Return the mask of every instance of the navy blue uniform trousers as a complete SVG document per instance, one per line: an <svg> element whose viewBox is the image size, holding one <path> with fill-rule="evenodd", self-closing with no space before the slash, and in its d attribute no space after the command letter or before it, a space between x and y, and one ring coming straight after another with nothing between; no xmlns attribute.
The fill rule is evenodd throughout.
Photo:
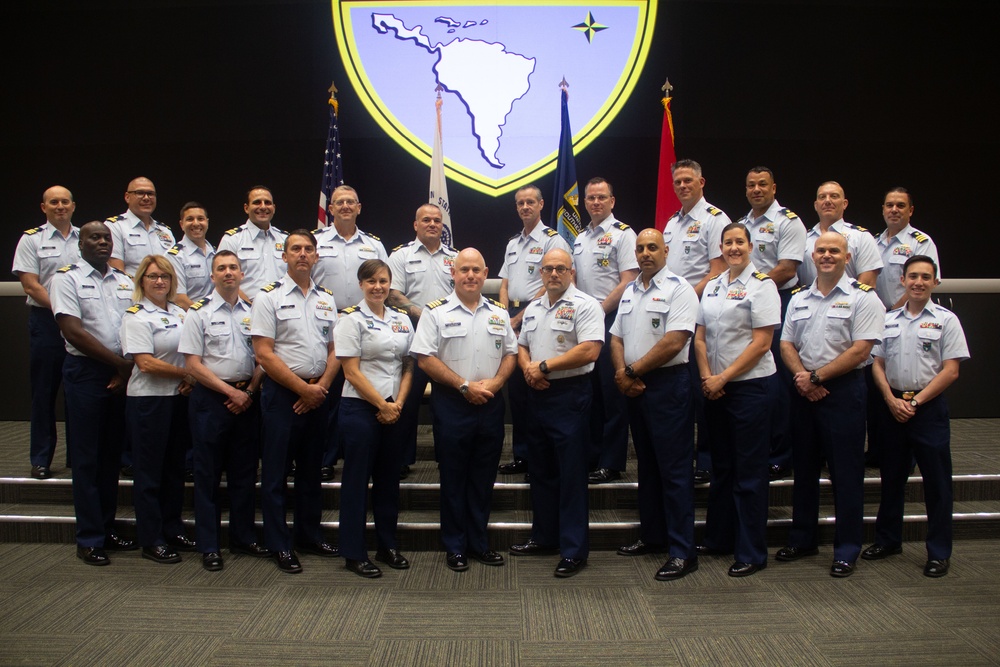
<svg viewBox="0 0 1000 667"><path fill-rule="evenodd" d="M396 532L398 523L400 474L403 445L407 438L399 423L386 425L378 422L376 408L365 400L351 397L344 397L340 399L339 412L340 445L344 458L340 503L339 546L342 557L354 560L369 560L364 536L369 479L372 479L371 498L378 549L397 549Z"/></svg>
<svg viewBox="0 0 1000 667"><path fill-rule="evenodd" d="M592 397L593 407L590 419L591 434L590 469L604 468L619 471L625 471L628 446L629 422L625 397L618 389L614 380L615 370L611 360L610 343L611 336L609 332L615 318L617 310L605 315L605 341L602 347L594 369L590 374L593 391Z"/></svg>
<svg viewBox="0 0 1000 667"><path fill-rule="evenodd" d="M890 547L901 544L902 538L905 487L913 459L917 461L924 485L924 496L928 520L926 544L928 559L949 559L952 552L952 513L953 509L952 464L950 448L950 420L947 402L943 394L918 407L915 415L904 424L894 420L883 400L880 415L879 431L883 446L881 501L876 523L876 542ZM893 392L898 398L901 392Z"/></svg>
<svg viewBox="0 0 1000 667"><path fill-rule="evenodd" d="M321 466L326 467L334 467L339 459L343 457L338 428L339 412L339 405L345 381L344 372L340 370L331 384L328 395L328 420L326 430L326 441Z"/></svg>
<svg viewBox="0 0 1000 667"><path fill-rule="evenodd" d="M770 445L770 419L773 400L771 392L772 377L759 378L727 383L722 398L705 401L707 429L713 463L713 476L709 492L705 545L712 549L727 553L733 551L736 561L761 565L767 562L766 537L769 483L768 456Z"/></svg>
<svg viewBox="0 0 1000 667"><path fill-rule="evenodd" d="M819 512L819 478L823 460L827 460L833 489L836 521L834 543L834 559L854 563L860 554L863 528L863 496L866 389L862 370L852 370L846 374L823 383L830 393L820 401L810 402L791 387L791 419L794 442L793 455L795 474L793 490L793 520L789 540L790 546L808 549L817 546L817 528Z"/></svg>
<svg viewBox="0 0 1000 667"><path fill-rule="evenodd" d="M687 363L663 369L657 369L641 377L647 388L639 396L628 399L628 415L638 462L638 496L640 520L640 537L647 544L669 546L669 556L686 559L694 555L694 526L693 415L690 402L690 376Z"/></svg>
<svg viewBox="0 0 1000 667"><path fill-rule="evenodd" d="M125 430L125 401L124 388L118 393L109 392L107 385L116 372L112 367L86 357L67 355L63 368L63 382L67 413L67 446L73 461L72 487L76 521L76 542L81 547L103 547L106 535L112 534L117 505L119 470Z"/></svg>
<svg viewBox="0 0 1000 667"><path fill-rule="evenodd" d="M771 351L776 365L776 373L770 377L773 405L770 430L770 464L786 468L792 468L791 415L790 411L791 399L788 389L792 382L792 375L783 362L780 350L780 339L786 312L793 288L779 290L781 321L775 329L772 338Z"/></svg>
<svg viewBox="0 0 1000 667"><path fill-rule="evenodd" d="M529 388L520 369L515 369L509 378L506 385L512 425L512 445L513 455L515 459L527 460L529 456L529 447L528 442L530 425L528 417L529 409ZM524 305L516 307L512 305L509 309L509 317L513 318L524 309ZM516 336L520 331L515 331ZM587 452L584 452L586 458Z"/></svg>
<svg viewBox="0 0 1000 667"><path fill-rule="evenodd" d="M293 536L287 524L286 511L286 474L293 459L296 464L294 490L294 542L300 544L312 544L324 541L320 525L322 513L322 490L320 472L329 409L326 401L317 408L300 415L292 410L299 396L268 377L262 385L261 400L262 439L261 494L265 547L276 552L292 551L293 547Z"/></svg>
<svg viewBox="0 0 1000 667"><path fill-rule="evenodd" d="M440 462L439 466L441 487L440 511L441 515L441 537L444 548L448 553L481 553L489 550L487 530L492 494L504 438L504 420L505 406L502 394L498 394L484 405L471 405L458 391L434 382L431 397L434 419L433 431Z"/></svg>
<svg viewBox="0 0 1000 667"><path fill-rule="evenodd" d="M133 488L138 540L141 546L150 547L166 544L166 536L184 535L184 527L181 519L184 491L184 461L190 437L187 413L187 397L177 396L129 396L126 400L126 417L133 448L134 482Z"/></svg>
<svg viewBox="0 0 1000 667"><path fill-rule="evenodd" d="M415 365L413 371L411 391L403 407L400 418L400 426L405 438L403 443L402 464L411 465L416 462L416 436L419 419L419 413L423 397L430 380L425 372ZM435 447L434 457L436 461L440 461L437 445L437 441L435 437ZM431 400L431 408L433 412L434 404Z"/></svg>
<svg viewBox="0 0 1000 667"><path fill-rule="evenodd" d="M550 546L558 544L562 558L587 559L589 551L588 481L587 477L588 423L591 404L591 381L587 374L570 378L551 380L549 388L542 390L529 389L528 464L533 516L532 539L540 545Z"/></svg>
<svg viewBox="0 0 1000 667"><path fill-rule="evenodd" d="M30 448L30 461L32 466L51 467L57 440L55 408L59 386L62 380L64 360L66 356L65 344L51 310L34 306L29 309L28 317L31 395Z"/></svg>
<svg viewBox="0 0 1000 667"><path fill-rule="evenodd" d="M194 500L196 524L196 540L201 553L220 552L221 518L222 507L220 488L222 473L225 472L229 509L229 530L230 542L245 545L257 542L254 526L254 497L260 437L259 406L255 401L246 412L236 415L225 406L226 396L198 384L191 392L189 408L189 419L193 442L194 466Z"/></svg>

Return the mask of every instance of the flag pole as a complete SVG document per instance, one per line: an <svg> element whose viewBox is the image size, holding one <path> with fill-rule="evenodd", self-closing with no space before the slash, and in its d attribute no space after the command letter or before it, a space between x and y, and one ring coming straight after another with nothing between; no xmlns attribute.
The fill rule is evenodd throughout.
<svg viewBox="0 0 1000 667"><path fill-rule="evenodd" d="M329 225L329 217L328 208L333 191L338 186L344 184L342 161L339 132L339 104L336 98L337 89L333 81L328 90L330 96L328 100L330 120L324 158L324 165L320 191L317 224L318 229Z"/></svg>
<svg viewBox="0 0 1000 667"><path fill-rule="evenodd" d="M681 206L673 188L672 167L676 160L674 129L671 108L672 94L673 87L667 78L661 89L664 95L661 101L664 111L664 115L661 133L660 153L658 171L656 204L654 221L657 229L663 231L668 220Z"/></svg>
<svg viewBox="0 0 1000 667"><path fill-rule="evenodd" d="M436 119L429 189L429 203L437 205L441 211L443 225L441 242L447 246L454 246L453 230L450 215L450 207L443 158L442 123L441 115L443 103L441 93L445 90L440 83L435 87L436 97L435 103Z"/></svg>
<svg viewBox="0 0 1000 667"><path fill-rule="evenodd" d="M568 108L568 83L564 76L559 84L561 101L561 126L556 169L551 224L572 248L575 239L582 229L580 213L578 208L579 200L579 193Z"/></svg>

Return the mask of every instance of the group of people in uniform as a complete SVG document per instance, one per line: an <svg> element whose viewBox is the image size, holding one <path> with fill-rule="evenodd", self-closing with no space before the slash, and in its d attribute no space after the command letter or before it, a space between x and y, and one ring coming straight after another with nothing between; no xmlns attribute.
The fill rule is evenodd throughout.
<svg viewBox="0 0 1000 667"><path fill-rule="evenodd" d="M396 544L400 482L415 461L418 410L428 384L441 489L440 520L446 567L464 572L471 561L501 567L505 556L491 548L487 528L496 474L528 474L533 509L530 539L508 547L511 556L559 555L555 577L572 577L588 561L588 486L621 478L631 435L638 461L639 537L617 551L624 556L664 553L656 580L676 580L698 569L698 556L731 555L730 577L749 576L767 566L768 482L794 473L792 530L776 561L792 561L818 553L819 477L828 465L837 511L831 576L850 576L858 558L878 560L901 552L904 487L914 459L924 477L929 523L925 575L946 575L951 555L951 465L946 390L969 354L959 319L931 299L940 276L936 247L927 235L909 226L914 201L903 187L887 192L882 206L887 229L877 237L844 221L847 198L836 181L819 185L814 206L820 222L808 231L795 213L777 204L774 174L767 167L750 168L745 182L750 211L735 223L704 197L705 180L699 163L681 159L671 169L681 209L659 230L636 231L615 217L613 185L601 177L587 182L583 201L591 222L569 243L542 222L543 194L532 184L514 193L522 228L505 246L498 301L482 294L489 269L476 248L457 251L441 242L442 211L431 203L416 209L413 240L387 253L380 240L356 227L362 203L353 187L340 185L329 200L329 227L285 233L270 224L276 208L269 188L257 185L246 193L246 224L225 232L217 249L207 240L208 214L196 201L181 207L181 241L155 219L155 185L141 176L128 183L125 214L75 227L71 192L55 185L42 195L46 224L23 233L12 267L28 294L32 385L31 476L50 478L55 441L54 401L61 382L66 398L68 459L72 462L78 557L90 565L107 565L110 551L142 548L142 556L159 563L180 562L180 551L200 551L206 570L222 570L222 476L229 504L229 552L274 559L282 572L301 572L298 553L344 558L347 570L368 579L383 574L369 556L365 534L369 482L378 562L398 570L410 567ZM861 550L865 459L880 464L883 481L875 544ZM339 547L327 543L322 530L322 486L342 457ZM119 467L132 467L138 544L115 531ZM181 521L186 450L192 451L196 534L190 540ZM706 529L700 544L694 537L694 486L710 481ZM505 389L511 405L513 461L500 464L504 437ZM263 537L257 538L254 523L258 461ZM288 476L294 476L293 523L287 524Z"/></svg>

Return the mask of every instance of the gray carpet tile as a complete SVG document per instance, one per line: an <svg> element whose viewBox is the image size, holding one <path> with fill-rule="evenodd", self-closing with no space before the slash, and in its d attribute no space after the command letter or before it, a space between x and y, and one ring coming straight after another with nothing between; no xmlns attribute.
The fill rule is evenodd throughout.
<svg viewBox="0 0 1000 667"><path fill-rule="evenodd" d="M660 634L644 598L638 589L617 586L605 579L605 587L579 587L568 585L560 589L550 587L524 590L520 596L526 641L585 641L596 640L614 642L653 640L659 638Z"/></svg>
<svg viewBox="0 0 1000 667"><path fill-rule="evenodd" d="M982 658L991 660L993 665L1000 662L1000 624L995 624L991 627L952 627L952 632L973 646Z"/></svg>
<svg viewBox="0 0 1000 667"><path fill-rule="evenodd" d="M221 642L220 638L209 635L197 635L165 634L160 631L160 624L145 628L134 628L114 634L94 634L54 665L100 665L104 667L162 667L166 664L175 667L200 666L209 661Z"/></svg>
<svg viewBox="0 0 1000 667"><path fill-rule="evenodd" d="M517 592L491 591L478 592L445 590L439 591L397 591L392 594L385 608L378 631L378 639L402 639L419 637L428 640L443 640L484 639L513 641L521 639L524 631L521 615L521 596Z"/></svg>
<svg viewBox="0 0 1000 667"><path fill-rule="evenodd" d="M374 641L389 596L388 591L362 587L316 586L289 586L277 585L267 590L257 598L257 604L236 630L236 635L253 639L268 638L280 641L301 640L307 642L324 642L332 644L342 641Z"/></svg>
<svg viewBox="0 0 1000 667"><path fill-rule="evenodd" d="M966 627L981 626L995 629L1000 623L1000 588L995 575L989 581L978 577L959 581L950 574L940 579L930 579L922 576L923 581L908 585L900 585L893 588L894 594L914 608L923 611L929 623L951 627ZM996 656L1000 664L1000 653Z"/></svg>
<svg viewBox="0 0 1000 667"><path fill-rule="evenodd" d="M399 590L406 591L435 590L440 591L446 590L458 592L480 592L484 595L490 595L495 592L510 591L516 587L517 565L505 554L505 566L487 566L469 558L469 569L463 572L454 572L447 567L445 562L446 554L442 551L428 551L426 552L408 552L404 553L411 563L411 568L404 572L394 571L383 564L376 562L384 572L382 580L398 582ZM356 575L344 572L349 576L358 580Z"/></svg>
<svg viewBox="0 0 1000 667"><path fill-rule="evenodd" d="M205 665L211 667L232 667L238 665L284 665L300 667L328 667L335 666L356 667L369 664L369 657L372 652L372 643L359 641L339 641L335 642L294 640L262 640L243 637L232 637L226 639L217 649ZM407 663L396 663L402 665Z"/></svg>
<svg viewBox="0 0 1000 667"><path fill-rule="evenodd" d="M807 631L795 614L789 614L785 596L759 579L754 586L731 585L717 590L687 589L646 592L650 612L662 637L675 639L713 635L717 637L746 634L763 635L801 634Z"/></svg>
<svg viewBox="0 0 1000 667"><path fill-rule="evenodd" d="M815 634L812 639L815 646L822 651L831 665L842 665L846 667L862 664L897 665L925 665L930 666L953 665L980 665L997 664L1000 655L984 656L959 635L946 628L935 631L914 628L913 630L882 633ZM905 646L905 653L900 649Z"/></svg>
<svg viewBox="0 0 1000 667"><path fill-rule="evenodd" d="M519 650L520 666L545 665L551 667L604 667L622 665L630 667L671 667L682 664L678 658L671 642L646 640L642 641L631 640L627 642L579 641L522 642Z"/></svg>
<svg viewBox="0 0 1000 667"><path fill-rule="evenodd" d="M5 630L0 632L0 664L9 665L48 667L57 664L66 656L74 651L92 635L80 635L25 632L12 633Z"/></svg>
<svg viewBox="0 0 1000 667"><path fill-rule="evenodd" d="M681 665L695 667L721 665L736 667L763 667L775 665L794 665L798 667L826 666L830 664L820 648L813 644L809 635L794 632L774 635L755 635L751 634L715 636L708 634L698 637L686 637L671 641Z"/></svg>
<svg viewBox="0 0 1000 667"><path fill-rule="evenodd" d="M470 640L418 641L385 640L376 642L367 663L371 667L381 667L387 665L405 665L409 667L437 667L443 665L454 667L507 667L530 664L517 661L517 645L511 641L477 641L471 638Z"/></svg>

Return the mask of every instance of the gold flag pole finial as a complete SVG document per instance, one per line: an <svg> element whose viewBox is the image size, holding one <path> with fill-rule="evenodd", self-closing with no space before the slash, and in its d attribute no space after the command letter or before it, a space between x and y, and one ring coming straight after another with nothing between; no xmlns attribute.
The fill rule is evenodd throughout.
<svg viewBox="0 0 1000 667"><path fill-rule="evenodd" d="M328 89L330 96L328 102L333 108L335 113L339 113L338 102L336 98L336 94L338 90L334 82L332 80L331 85Z"/></svg>
<svg viewBox="0 0 1000 667"><path fill-rule="evenodd" d="M559 84L558 84L560 88L561 89L568 92L568 89L569 85L564 76Z"/></svg>

